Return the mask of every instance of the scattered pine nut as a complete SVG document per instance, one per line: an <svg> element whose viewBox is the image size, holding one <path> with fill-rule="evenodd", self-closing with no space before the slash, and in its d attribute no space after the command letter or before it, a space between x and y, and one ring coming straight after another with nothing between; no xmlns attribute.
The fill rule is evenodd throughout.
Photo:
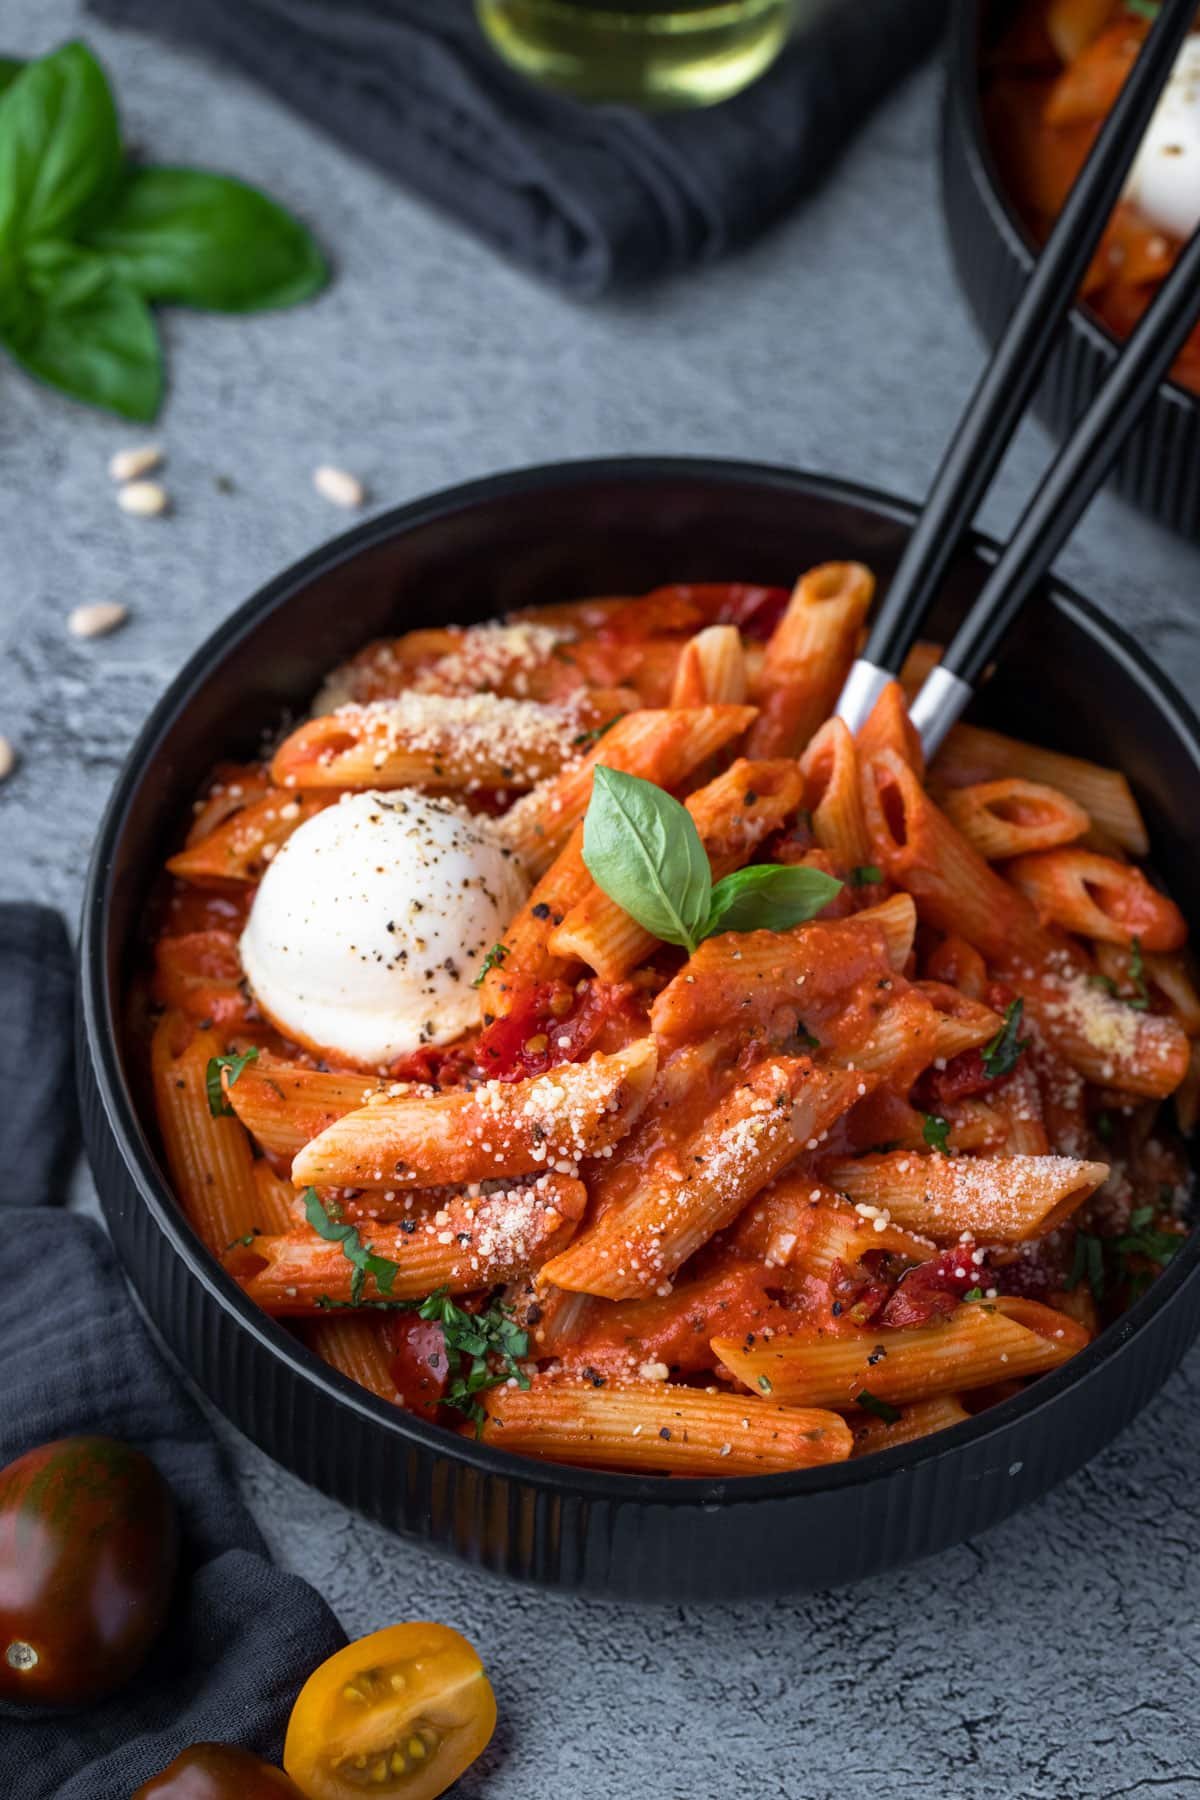
<svg viewBox="0 0 1200 1800"><path fill-rule="evenodd" d="M366 496L364 485L357 477L345 470L329 465L321 465L313 473L313 484L319 494L336 505L349 509L355 509L363 506Z"/></svg>
<svg viewBox="0 0 1200 1800"><path fill-rule="evenodd" d="M116 602L98 602L77 606L68 616L68 629L73 636L84 639L106 635L119 628L128 619L128 607Z"/></svg>
<svg viewBox="0 0 1200 1800"><path fill-rule="evenodd" d="M15 751L7 738L0 736L0 782L6 780L14 770L17 760Z"/></svg>
<svg viewBox="0 0 1200 1800"><path fill-rule="evenodd" d="M119 483L131 482L159 467L163 460L163 452L159 445L146 445L126 448L114 453L109 462L108 471L112 480Z"/></svg>
<svg viewBox="0 0 1200 1800"><path fill-rule="evenodd" d="M117 496L118 504L125 513L140 517L152 517L162 515L169 507L169 498L165 489L157 482L146 480L131 481L120 489Z"/></svg>

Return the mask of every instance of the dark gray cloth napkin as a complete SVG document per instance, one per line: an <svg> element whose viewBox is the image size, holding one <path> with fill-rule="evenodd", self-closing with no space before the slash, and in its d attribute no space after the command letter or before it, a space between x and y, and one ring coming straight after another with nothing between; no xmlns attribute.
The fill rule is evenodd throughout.
<svg viewBox="0 0 1200 1800"><path fill-rule="evenodd" d="M137 1445L151 1457L171 1486L183 1521L183 1562L171 1622L143 1671L124 1692L81 1713L39 1712L0 1703L0 1793L8 1800L128 1800L132 1790L193 1742L216 1739L277 1756L291 1702L310 1669L346 1641L328 1607L306 1583L273 1567L200 1412L172 1375L135 1309L108 1240L98 1224L56 1206L77 1136L71 1068L72 962L62 920L44 907L0 905L0 1168L0 1223L7 1246L0 1273L0 1466L44 1441L80 1433L108 1433Z"/></svg>
<svg viewBox="0 0 1200 1800"><path fill-rule="evenodd" d="M946 16L947 0L834 0L755 85L717 107L647 117L622 107L590 107L537 88L503 66L475 23L471 0L88 0L91 12L106 21L153 31L224 57L348 146L461 220L510 257L583 297L717 257L754 236L815 183L876 102L930 50Z"/></svg>

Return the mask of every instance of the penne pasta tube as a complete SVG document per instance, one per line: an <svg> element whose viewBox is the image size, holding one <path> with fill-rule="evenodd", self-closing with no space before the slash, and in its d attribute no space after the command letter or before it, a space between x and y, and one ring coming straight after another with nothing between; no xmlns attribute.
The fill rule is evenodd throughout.
<svg viewBox="0 0 1200 1800"><path fill-rule="evenodd" d="M682 786L693 771L746 729L756 714L751 706L717 705L688 709L643 709L621 717L586 755L565 767L552 781L515 803L500 823L501 835L536 877L544 873L585 813L590 799L594 769L599 764L647 779L671 791Z"/></svg>
<svg viewBox="0 0 1200 1800"><path fill-rule="evenodd" d="M964 1051L986 1045L1003 1027L1003 1019L993 1009L971 998L954 986L938 981L925 980L914 983L915 989L933 1005L939 1016L933 1057L948 1060Z"/></svg>
<svg viewBox="0 0 1200 1800"><path fill-rule="evenodd" d="M853 1444L850 1429L837 1414L824 1409L788 1408L659 1381L595 1386L582 1379L536 1376L527 1392L505 1385L482 1396L486 1417L482 1432L484 1441L497 1447L587 1467L615 1468L633 1472L722 1477L802 1468L846 1460Z"/></svg>
<svg viewBox="0 0 1200 1800"><path fill-rule="evenodd" d="M699 632L685 644L676 669L670 700L671 708L690 708L710 704L730 703L741 704L747 699L747 673L740 632L735 625L712 625Z"/></svg>
<svg viewBox="0 0 1200 1800"><path fill-rule="evenodd" d="M1013 777L1055 789L1075 802L1097 826L1108 832L1124 850L1142 857L1149 851L1149 839L1137 804L1124 774L1085 760L1036 747L976 726L958 723L952 729L930 772L936 788L955 788Z"/></svg>
<svg viewBox="0 0 1200 1800"><path fill-rule="evenodd" d="M723 1366L753 1390L788 1406L853 1406L861 1393L897 1406L1039 1373L1063 1363L1087 1343L1090 1334L1067 1316L1037 1302L1001 1297L994 1301L962 1303L947 1320L913 1328L871 1328L749 1340L714 1339L713 1348Z"/></svg>
<svg viewBox="0 0 1200 1800"><path fill-rule="evenodd" d="M930 800L913 769L894 751L885 750L864 768L864 800L875 860L895 884L912 894L922 920L945 932L959 932L1000 965L1016 957L1043 963L1053 947L1026 898L998 876Z"/></svg>
<svg viewBox="0 0 1200 1800"><path fill-rule="evenodd" d="M503 699L489 693L449 696L408 691L395 698L345 706L301 725L277 750L271 766L272 779L283 788L392 789L414 785L441 790L528 789L572 759L580 732L580 715L576 710L527 700Z"/></svg>
<svg viewBox="0 0 1200 1800"><path fill-rule="evenodd" d="M1188 1066L1188 1038L1172 1018L1137 1010L1096 984L1086 971L1075 968L1064 953L1056 953L1043 969L1017 967L1005 979L1023 998L1027 1017L1033 1020L1043 1041L1075 1071L1093 1083L1152 1098L1165 1098L1182 1082Z"/></svg>
<svg viewBox="0 0 1200 1800"><path fill-rule="evenodd" d="M852 1267L869 1252L881 1252L923 1261L935 1251L931 1240L904 1230L881 1214L873 1218L865 1217L823 1180L809 1173L784 1175L747 1207L737 1222L733 1242L738 1256L759 1258L769 1266L789 1268L827 1281L837 1261Z"/></svg>
<svg viewBox="0 0 1200 1800"><path fill-rule="evenodd" d="M291 1182L278 1175L265 1158L257 1158L253 1165L253 1174L258 1194L258 1226L265 1235L277 1235L304 1225L303 1201Z"/></svg>
<svg viewBox="0 0 1200 1800"><path fill-rule="evenodd" d="M868 864L871 850L861 798L858 753L853 736L843 720L834 715L812 737L799 763L806 783L805 802L811 816L815 843L826 849L849 870Z"/></svg>
<svg viewBox="0 0 1200 1800"><path fill-rule="evenodd" d="M1185 952L1146 953L1141 956L1140 979L1146 993L1163 1001L1175 1021L1191 1038L1200 1035L1200 995L1197 991L1191 957ZM1145 997L1139 988L1137 963L1129 948L1101 941L1095 947L1097 967L1105 983L1109 983L1114 993L1129 1003Z"/></svg>
<svg viewBox="0 0 1200 1800"><path fill-rule="evenodd" d="M262 1049L255 1060L246 1064L231 1086L227 1069L221 1074L225 1099L258 1144L272 1154L291 1157L338 1119L362 1107L372 1095L389 1092L386 1086L362 1074L312 1069Z"/></svg>
<svg viewBox="0 0 1200 1800"><path fill-rule="evenodd" d="M770 637L752 696L760 709L747 738L747 754L759 757L798 755L833 707L855 654L859 635L874 593L874 578L869 570L858 563L828 563L807 571L798 582L782 619Z"/></svg>
<svg viewBox="0 0 1200 1800"><path fill-rule="evenodd" d="M586 1332L600 1303L591 1296L556 1288L537 1273L512 1282L504 1293L504 1303L512 1312L516 1325L528 1332L531 1344L531 1355L538 1358L559 1357L572 1348Z"/></svg>
<svg viewBox="0 0 1200 1800"><path fill-rule="evenodd" d="M523 1081L488 1081L471 1090L457 1089L431 1095L382 1096L336 1121L298 1152L291 1171L296 1184L364 1189L452 1185L564 1167L610 1150L635 1123L645 1105L656 1073L657 1050L653 1039L648 1037L613 1055L600 1054Z"/></svg>
<svg viewBox="0 0 1200 1800"><path fill-rule="evenodd" d="M653 1160L630 1197L609 1207L573 1244L545 1266L545 1278L557 1285L620 1300L654 1291L702 1244L733 1221L746 1202L805 1148L815 1148L824 1132L875 1082L857 1072L816 1070L807 1058L775 1058L762 1062L717 1105L699 1129L673 1151Z"/></svg>
<svg viewBox="0 0 1200 1800"><path fill-rule="evenodd" d="M304 1341L324 1361L381 1399L396 1403L402 1401L393 1372L393 1355L387 1340L385 1320L376 1315L334 1314L307 1322L302 1328Z"/></svg>
<svg viewBox="0 0 1200 1800"><path fill-rule="evenodd" d="M1006 857L1021 856L1032 850L1052 850L1061 844L1071 844L1088 833L1092 823L1082 808L1066 795L1037 781L1022 781L1012 774L999 781L979 781L969 787L951 788L942 798L942 811L972 847L990 862L1003 862Z"/></svg>
<svg viewBox="0 0 1200 1800"><path fill-rule="evenodd" d="M765 761L738 759L728 770L690 796L686 803L709 858L714 882L751 860L754 850L796 811L803 796L803 781L796 765L790 758ZM586 890L551 932L548 947L554 956L587 964L604 980L617 981L653 952L658 941L588 877Z"/></svg>
<svg viewBox="0 0 1200 1800"><path fill-rule="evenodd" d="M857 749L861 768L886 751L891 751L912 769L918 781L924 780L925 766L924 755L919 735L910 718L906 695L899 681L891 680L882 689L867 719L857 734Z"/></svg>
<svg viewBox="0 0 1200 1800"><path fill-rule="evenodd" d="M151 1052L152 1079L160 1133L172 1182L187 1218L208 1249L220 1257L232 1243L261 1226L262 1212L249 1139L243 1126L232 1116L212 1117L207 1099L208 1060L222 1052L223 1043L215 1031L196 1030L178 1055L174 1047L187 1032L177 1015L167 1012L155 1029Z"/></svg>
<svg viewBox="0 0 1200 1800"><path fill-rule="evenodd" d="M1132 865L1082 847L1070 847L1017 856L1006 865L1006 877L1030 900L1042 922L1099 940L1128 945L1137 939L1146 951L1165 952L1178 950L1186 940L1187 926L1176 904L1150 884L1142 872Z"/></svg>
<svg viewBox="0 0 1200 1800"><path fill-rule="evenodd" d="M856 924L876 927L883 933L889 959L894 970L902 973L913 950L917 923L917 910L911 896L905 893L898 893L881 902L861 910L855 917Z"/></svg>
<svg viewBox="0 0 1200 1800"><path fill-rule="evenodd" d="M225 822L236 814L269 796L273 792L269 774L256 764L221 763L216 769L207 792L195 805L193 817L184 840L185 847L190 847L211 835Z"/></svg>
<svg viewBox="0 0 1200 1800"><path fill-rule="evenodd" d="M421 1300L440 1287L460 1294L512 1280L565 1245L583 1211L587 1192L581 1182L565 1176L543 1175L532 1181L479 1194L448 1195L434 1215L361 1226L362 1245L395 1267L390 1283L381 1289L375 1274L368 1274L361 1295L362 1302ZM339 1243L326 1241L310 1228L278 1236L262 1236L227 1264L252 1299L276 1316L318 1316L329 1307L356 1304L353 1280L358 1271Z"/></svg>
<svg viewBox="0 0 1200 1800"><path fill-rule="evenodd" d="M337 795L300 796L280 788L273 788L262 798L236 812L207 835L190 844L167 862L167 870L177 877L197 884L260 881L268 863L300 824L336 802Z"/></svg>
<svg viewBox="0 0 1200 1800"><path fill-rule="evenodd" d="M828 1161L822 1168L823 1180L857 1206L869 1208L868 1217L881 1213L900 1226L944 1244L956 1243L966 1233L984 1243L1020 1243L1055 1229L1108 1178L1108 1165L1043 1154L994 1157L919 1155L907 1151Z"/></svg>
<svg viewBox="0 0 1200 1800"><path fill-rule="evenodd" d="M480 983L481 1010L485 1023L508 1012L516 995L532 986L549 981L564 974L569 965L550 950L550 937L576 904L595 886L582 858L583 826L581 822L537 883L527 901L510 924Z"/></svg>
<svg viewBox="0 0 1200 1800"><path fill-rule="evenodd" d="M856 1420L853 1427L853 1458L859 1457L914 1442L972 1417L955 1394L943 1394L902 1407L899 1418L893 1421L868 1417L861 1424Z"/></svg>

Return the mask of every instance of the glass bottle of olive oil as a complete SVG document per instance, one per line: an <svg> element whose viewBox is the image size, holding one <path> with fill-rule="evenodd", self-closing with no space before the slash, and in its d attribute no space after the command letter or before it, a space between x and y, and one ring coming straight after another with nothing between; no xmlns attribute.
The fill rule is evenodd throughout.
<svg viewBox="0 0 1200 1800"><path fill-rule="evenodd" d="M490 39L506 60L531 78L589 101L625 102L649 109L709 104L723 100L751 82L771 64L786 39L795 15L814 11L822 0L610 0L475 0L479 19Z"/></svg>

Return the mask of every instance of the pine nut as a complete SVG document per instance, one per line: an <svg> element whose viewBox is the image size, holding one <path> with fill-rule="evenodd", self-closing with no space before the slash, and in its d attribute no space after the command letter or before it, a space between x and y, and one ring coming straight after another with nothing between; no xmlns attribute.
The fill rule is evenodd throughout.
<svg viewBox="0 0 1200 1800"><path fill-rule="evenodd" d="M84 639L88 639L105 635L119 628L128 619L128 607L116 602L98 602L79 606L73 609L68 618L68 629L73 636Z"/></svg>
<svg viewBox="0 0 1200 1800"><path fill-rule="evenodd" d="M16 753L7 738L0 736L0 782L6 780L12 773L16 765Z"/></svg>
<svg viewBox="0 0 1200 1800"><path fill-rule="evenodd" d="M157 482L146 480L136 480L121 488L117 496L118 504L125 513L140 517L154 517L163 514L169 506L169 498L164 488Z"/></svg>
<svg viewBox="0 0 1200 1800"><path fill-rule="evenodd" d="M313 484L319 494L331 502L347 509L355 509L363 506L366 496L364 485L357 477L345 470L329 465L321 465L313 472Z"/></svg>
<svg viewBox="0 0 1200 1800"><path fill-rule="evenodd" d="M124 483L133 481L157 468L163 462L163 452L159 445L145 445L126 448L113 454L108 465L108 472L113 482Z"/></svg>

